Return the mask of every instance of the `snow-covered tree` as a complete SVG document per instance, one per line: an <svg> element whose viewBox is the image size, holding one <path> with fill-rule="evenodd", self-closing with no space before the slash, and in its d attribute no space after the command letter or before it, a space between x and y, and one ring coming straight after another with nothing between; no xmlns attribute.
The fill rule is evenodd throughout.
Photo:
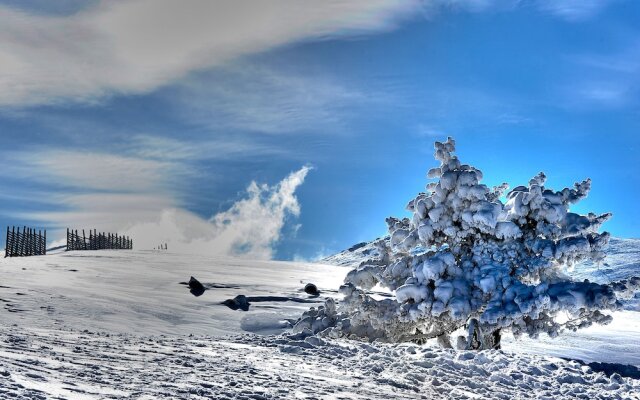
<svg viewBox="0 0 640 400"><path fill-rule="evenodd" d="M524 334L534 337L543 332L555 336L564 329L577 329L596 323L608 323L612 318L601 311L619 309L621 299L632 294L640 285L640 278L605 284L572 281L565 271L573 265L589 259L601 262L610 234L598 232L601 224L611 217L610 213L580 215L569 211L569 207L587 196L591 186L589 179L559 191L545 188L545 175L540 173L531 179L527 186L518 186L505 195L507 183L491 188L481 183L482 172L473 166L462 164L454 154L455 142L451 137L445 142L435 142L435 157L441 164L427 174L433 181L406 206L412 218L387 218L389 238L377 241L379 257L362 263L348 274L340 290L344 297L337 308L331 300L323 307L307 312L294 328L298 331L316 333L322 331L334 334L390 341L412 341L436 338L443 346L451 346L451 333L467 331L456 339L456 347L471 349L498 348L502 331L509 330L517 337ZM369 291L377 285L390 289L394 296L383 298Z"/></svg>

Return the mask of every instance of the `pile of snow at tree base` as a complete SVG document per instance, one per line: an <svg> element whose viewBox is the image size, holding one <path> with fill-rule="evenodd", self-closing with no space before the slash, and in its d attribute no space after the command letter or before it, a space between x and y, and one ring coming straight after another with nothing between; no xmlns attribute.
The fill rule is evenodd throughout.
<svg viewBox="0 0 640 400"><path fill-rule="evenodd" d="M254 261L142 251L69 252L46 256L0 260L0 398L59 399L129 398L144 399L166 398L259 399L303 398L313 399L434 398L640 399L640 315L633 300L626 305L629 309L615 312L612 324L562 334L556 339L514 341L505 336L502 350L466 351L443 349L435 345L366 343L362 341L313 337L301 338L287 330L303 311L323 303L328 296L339 300L337 290L350 268L323 264ZM640 266L640 240L613 240L609 249L608 266L583 265L576 267L575 276L604 280L636 275ZM351 252L344 252L324 262L359 263L367 244ZM240 295L246 296L248 312L221 304ZM185 284L194 275L207 290L195 297ZM312 282L321 291L317 298L304 292L305 284Z"/></svg>

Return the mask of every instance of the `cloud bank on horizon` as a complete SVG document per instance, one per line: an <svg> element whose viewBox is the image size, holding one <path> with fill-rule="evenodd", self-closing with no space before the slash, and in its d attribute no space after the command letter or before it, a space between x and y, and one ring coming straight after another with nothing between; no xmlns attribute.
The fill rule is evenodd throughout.
<svg viewBox="0 0 640 400"><path fill-rule="evenodd" d="M237 201L228 209L218 213L207 220L187 211L176 208L162 210L158 219L148 222L141 222L125 229L125 233L136 238L136 248L151 248L166 243L172 251L196 254L223 255L268 260L273 258L274 248L281 236L284 226L288 219L299 216L301 209L295 194L298 187L303 184L306 176L311 168L306 166L291 173L280 182L272 186L251 182L246 191L246 197Z"/></svg>

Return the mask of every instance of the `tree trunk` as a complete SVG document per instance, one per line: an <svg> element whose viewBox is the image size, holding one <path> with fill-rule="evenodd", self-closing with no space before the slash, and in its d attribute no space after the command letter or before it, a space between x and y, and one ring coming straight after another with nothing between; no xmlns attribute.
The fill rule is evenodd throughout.
<svg viewBox="0 0 640 400"><path fill-rule="evenodd" d="M500 342L501 340L501 332L500 328L494 329L482 329L477 319L474 318L469 321L468 328L468 334L466 346L466 350L476 350L499 349L501 348Z"/></svg>
<svg viewBox="0 0 640 400"><path fill-rule="evenodd" d="M453 348L452 344L451 343L449 335L447 333L443 333L437 337L437 341L440 346L444 348L449 348L449 349Z"/></svg>

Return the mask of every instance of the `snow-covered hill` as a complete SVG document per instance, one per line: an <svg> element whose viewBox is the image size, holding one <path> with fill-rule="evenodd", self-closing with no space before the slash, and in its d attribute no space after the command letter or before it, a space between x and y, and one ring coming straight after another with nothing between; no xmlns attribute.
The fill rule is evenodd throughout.
<svg viewBox="0 0 640 400"><path fill-rule="evenodd" d="M590 262L579 266L571 273L578 279L589 279L593 281L597 280L600 282L622 279L640 273L640 239L628 239L612 237L606 250L607 257L603 265L598 265ZM350 267L356 267L361 262L379 255L372 241L370 242L362 242L340 252L322 259L319 262L332 265Z"/></svg>
<svg viewBox="0 0 640 400"><path fill-rule="evenodd" d="M328 256L320 260L321 263L339 266L350 267L357 267L361 262L370 258L374 258L378 256L378 252L374 244L375 240L370 242L362 242L354 245L347 249L333 255ZM388 240L388 237L384 239Z"/></svg>
<svg viewBox="0 0 640 400"><path fill-rule="evenodd" d="M617 312L612 326L592 328L552 340L514 342L505 337L505 351L461 352L443 350L433 346L366 344L349 340L302 339L286 333L293 320L309 307L321 304L326 296L334 297L349 268L317 264L254 261L182 255L168 252L102 251L94 252L72 252L39 257L0 260L0 398L243 398L266 399L293 398L349 399L376 398L640 398L640 320L636 311ZM629 269L638 269L632 242L621 242L618 263ZM222 303L239 295L248 296L249 311L233 310ZM183 283L194 275L208 290L195 297ZM308 281L317 285L321 293L317 298L302 290ZM350 253L365 252L367 244ZM567 361L556 357L579 359L585 362ZM582 365L589 362L618 363Z"/></svg>
<svg viewBox="0 0 640 400"><path fill-rule="evenodd" d="M152 335L166 334L171 335L189 334L230 335L245 331L260 333L279 333L289 326L287 319L294 319L311 306L323 304L323 298L307 295L303 290L306 283L311 282L317 285L322 295L335 295L347 271L330 266L313 264L242 260L148 251L79 251L39 257L0 259L0 304L3 324L18 323L40 328L70 327L85 330ZM239 295L263 297L250 305L250 312L234 311L221 303L234 298ZM191 294L185 284L192 275L210 290L197 297Z"/></svg>

